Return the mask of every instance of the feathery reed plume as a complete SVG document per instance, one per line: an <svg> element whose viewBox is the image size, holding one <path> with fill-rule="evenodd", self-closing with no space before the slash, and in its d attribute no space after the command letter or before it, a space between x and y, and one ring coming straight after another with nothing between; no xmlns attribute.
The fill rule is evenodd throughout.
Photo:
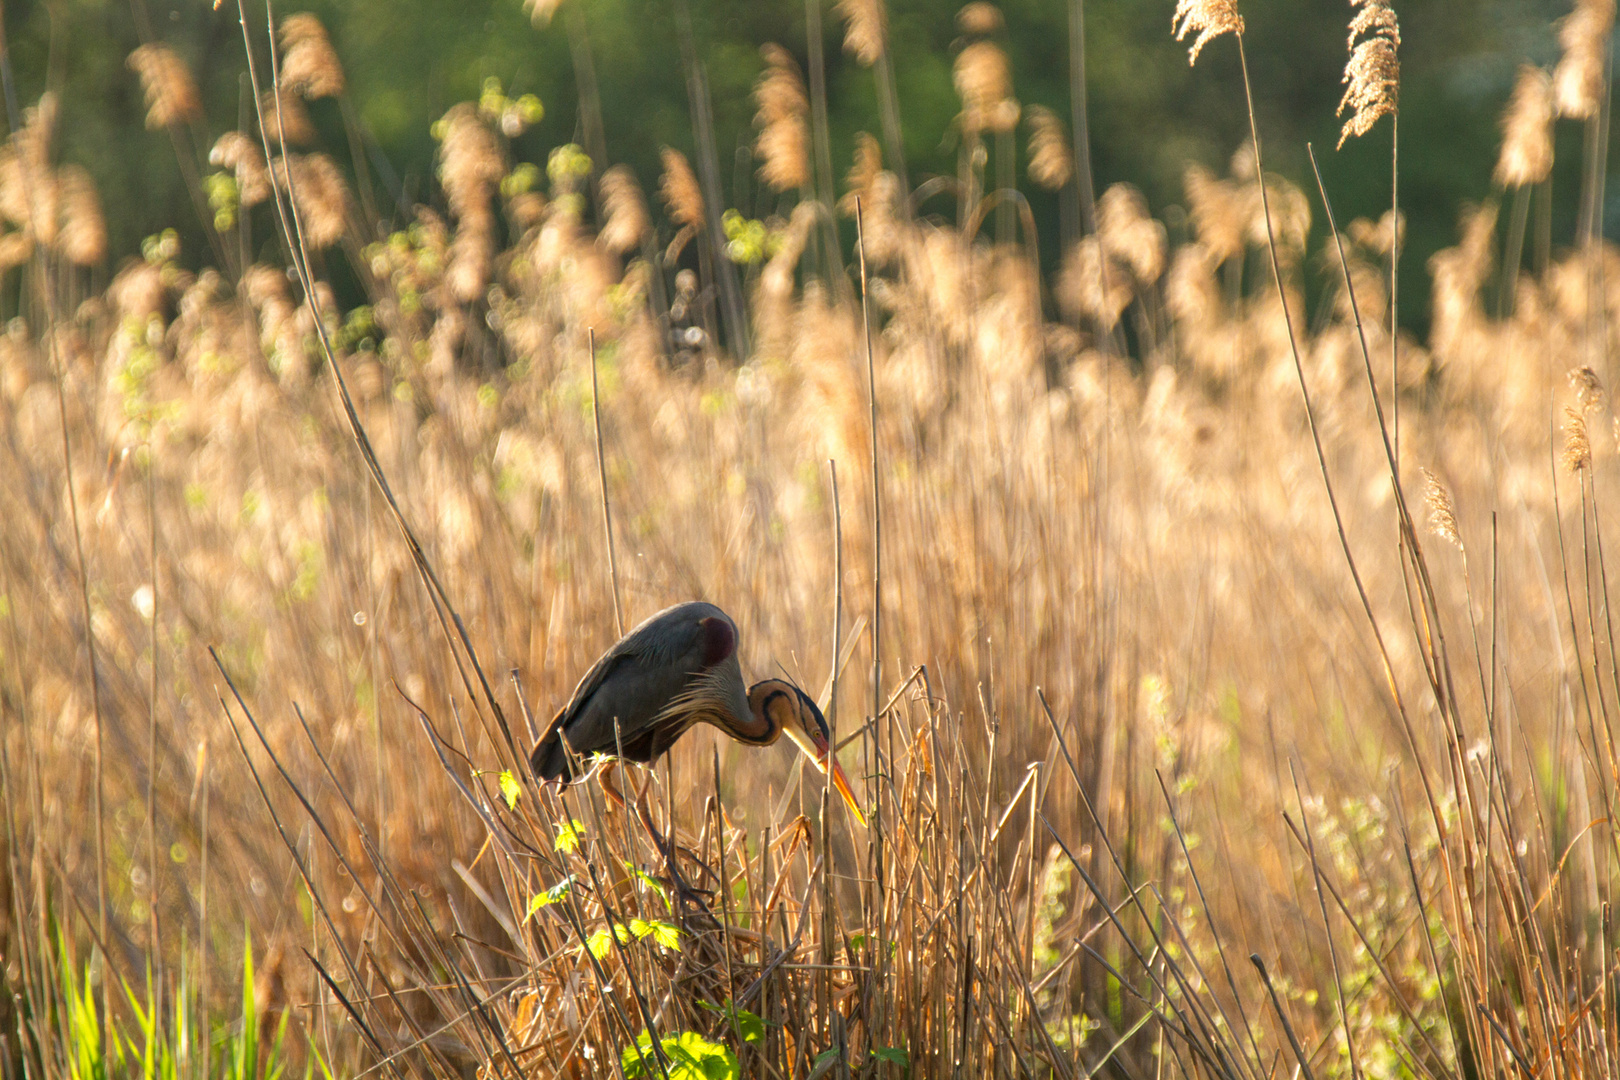
<svg viewBox="0 0 1620 1080"><path fill-rule="evenodd" d="M885 0L836 0L835 9L846 19L845 51L854 55L863 66L872 67L885 52L887 43L887 13Z"/></svg>
<svg viewBox="0 0 1620 1080"><path fill-rule="evenodd" d="M1073 174L1073 158L1071 148L1063 122L1052 109L1035 104L1026 111L1025 118L1030 127L1028 175L1038 186L1050 191L1058 191L1067 185Z"/></svg>
<svg viewBox="0 0 1620 1080"><path fill-rule="evenodd" d="M1434 534L1459 548L1463 547L1452 497L1433 472L1426 467L1421 470L1425 483L1425 503L1428 511L1430 527Z"/></svg>
<svg viewBox="0 0 1620 1080"><path fill-rule="evenodd" d="M1183 41L1189 33L1197 35L1189 50L1189 66L1194 65L1202 50L1211 40L1226 33L1243 34L1245 30L1244 20L1237 10L1236 0L1178 0L1173 17L1173 28L1176 41Z"/></svg>
<svg viewBox="0 0 1620 1080"><path fill-rule="evenodd" d="M1572 407L1566 407L1563 428L1565 439L1561 460L1566 471L1575 472L1590 469L1592 462L1592 452L1585 418L1581 412Z"/></svg>
<svg viewBox="0 0 1620 1080"><path fill-rule="evenodd" d="M504 155L496 136L471 103L462 102L452 107L439 122L442 139L440 149L439 177L451 209L458 217L486 209L505 171Z"/></svg>
<svg viewBox="0 0 1620 1080"><path fill-rule="evenodd" d="M199 118L202 114L200 96L188 68L172 50L162 44L146 44L135 49L128 57L128 65L140 78L148 107L146 127L154 129Z"/></svg>
<svg viewBox="0 0 1620 1080"><path fill-rule="evenodd" d="M345 88L345 78L341 63L331 44L324 26L316 16L304 12L288 16L281 22L280 43L284 52L279 75L282 86L309 99L340 96Z"/></svg>
<svg viewBox="0 0 1620 1080"><path fill-rule="evenodd" d="M273 147L279 145L284 134L288 144L304 146L312 144L316 137L314 128L301 98L284 87L279 95L274 88L265 90L260 97L260 110L264 120L266 138Z"/></svg>
<svg viewBox="0 0 1620 1080"><path fill-rule="evenodd" d="M980 0L976 0L960 9L956 18L957 24L962 33L977 36L988 36L1001 30L1005 24L1002 12L993 4Z"/></svg>
<svg viewBox="0 0 1620 1080"><path fill-rule="evenodd" d="M649 230L649 217L642 191L633 173L627 166L617 165L606 170L600 179L599 185L604 221L597 239L598 244L609 252L622 255L632 250L642 242Z"/></svg>
<svg viewBox="0 0 1620 1080"><path fill-rule="evenodd" d="M452 295L458 302L469 303L483 295L492 271L496 245L494 216L487 204L460 215L445 274L445 282Z"/></svg>
<svg viewBox="0 0 1620 1080"><path fill-rule="evenodd" d="M1165 285L1166 304L1174 318L1196 333L1208 332L1220 319L1222 314L1222 295L1215 274L1221 262L1201 242L1196 241L1177 248Z"/></svg>
<svg viewBox="0 0 1620 1080"><path fill-rule="evenodd" d="M534 26L543 29L549 25L557 11L561 6L563 0L525 0L524 6L529 15Z"/></svg>
<svg viewBox="0 0 1620 1080"><path fill-rule="evenodd" d="M1601 378L1595 370L1588 366L1571 369L1568 378L1583 412L1599 412L1604 407L1606 396Z"/></svg>
<svg viewBox="0 0 1620 1080"><path fill-rule="evenodd" d="M293 193L306 238L317 248L329 247L340 239L346 230L349 210L349 196L346 183L336 162L325 154L316 153L307 155L291 155L276 158L271 164L270 171L277 186Z"/></svg>
<svg viewBox="0 0 1620 1080"><path fill-rule="evenodd" d="M1306 245L1312 221L1310 202L1303 190L1278 175L1268 174L1264 181L1270 208L1272 233L1279 248L1295 254L1302 253ZM1256 247L1265 247L1268 242L1265 207L1260 196L1258 185L1251 185L1246 193L1248 214L1247 227L1249 242Z"/></svg>
<svg viewBox="0 0 1620 1080"><path fill-rule="evenodd" d="M699 227L705 222L705 208L700 186L688 160L680 151L665 146L661 153L664 169L660 183L660 194L673 220L681 226Z"/></svg>
<svg viewBox="0 0 1620 1080"><path fill-rule="evenodd" d="M1516 187L1540 183L1550 175L1553 161L1552 125L1553 121L1552 81L1543 69L1526 63L1520 68L1514 89L1501 119L1503 142L1493 176L1494 181L1504 187Z"/></svg>
<svg viewBox="0 0 1620 1080"><path fill-rule="evenodd" d="M1559 116L1584 120L1596 115L1603 93L1605 57L1615 18L1615 0L1577 0L1574 9L1560 24L1558 36L1563 52L1552 76L1554 102Z"/></svg>
<svg viewBox="0 0 1620 1080"><path fill-rule="evenodd" d="M856 133L856 143L853 162L844 179L846 191L837 204L838 211L845 216L854 217L857 198L865 205L869 205L872 186L882 169L882 156L881 145L875 137L864 131Z"/></svg>
<svg viewBox="0 0 1620 1080"><path fill-rule="evenodd" d="M0 233L0 272L8 271L28 261L34 250L34 239L31 231L24 229Z"/></svg>
<svg viewBox="0 0 1620 1080"><path fill-rule="evenodd" d="M1017 122L1018 110L1011 97L1012 91L1010 70L1006 55L999 46L987 41L976 41L966 46L958 56L953 67L953 82L963 105L961 119L964 129L969 132L1009 130Z"/></svg>
<svg viewBox="0 0 1620 1080"><path fill-rule="evenodd" d="M50 247L55 244L59 218L58 196L59 188L49 164L50 150L58 109L56 94L47 91L36 105L24 111L24 127L11 138L0 152L0 213L27 234L25 245L22 239L9 240L10 256L31 254L34 240Z"/></svg>
<svg viewBox="0 0 1620 1080"><path fill-rule="evenodd" d="M1355 243L1377 254L1388 256L1397 242L1404 243L1405 215L1400 215L1398 222L1393 211L1385 211L1376 223L1364 218L1356 218L1348 226L1349 236Z"/></svg>
<svg viewBox="0 0 1620 1080"><path fill-rule="evenodd" d="M1109 257L1098 236L1088 236L1075 243L1065 255L1055 291L1061 305L1068 313L1092 319L1105 333L1113 328L1133 297L1128 274L1122 266L1104 266Z"/></svg>
<svg viewBox="0 0 1620 1080"><path fill-rule="evenodd" d="M1128 184L1121 183L1110 186L1097 204L1097 223L1098 235L1107 254L1130 268L1137 280L1143 284L1151 284L1158 280L1165 268L1167 245L1167 234L1164 226L1149 214L1146 200L1137 189Z"/></svg>
<svg viewBox="0 0 1620 1080"><path fill-rule="evenodd" d="M1432 281L1433 326L1431 339L1437 352L1443 355L1470 338L1484 318L1478 292L1491 270L1495 247L1495 231L1498 209L1493 202L1464 209L1461 225L1462 238L1458 245L1438 251L1429 259L1428 268Z"/></svg>
<svg viewBox="0 0 1620 1080"><path fill-rule="evenodd" d="M1187 199L1189 216L1198 239L1218 265L1241 254L1245 246L1246 218L1241 194L1235 183L1217 178L1209 169L1194 163L1184 172L1184 189Z"/></svg>
<svg viewBox="0 0 1620 1080"><path fill-rule="evenodd" d="M1380 117L1396 113L1399 84L1399 62L1397 52L1401 39L1395 14L1386 0L1350 0L1361 8L1349 23L1348 46L1350 55L1341 80L1347 86L1336 114L1341 116L1348 110L1352 114L1343 126L1338 145L1342 146L1349 137L1365 135Z"/></svg>
<svg viewBox="0 0 1620 1080"><path fill-rule="evenodd" d="M758 108L755 123L760 130L755 153L763 162L760 174L765 183L778 193L806 186L809 181L809 141L806 117L809 110L808 99L800 69L790 53L780 45L768 43L760 48L767 65L755 85L754 94Z"/></svg>
<svg viewBox="0 0 1620 1080"><path fill-rule="evenodd" d="M232 131L221 136L210 151L209 160L211 164L234 171L240 204L244 207L254 206L266 200L271 193L270 180L259 143L240 132Z"/></svg>
<svg viewBox="0 0 1620 1080"><path fill-rule="evenodd" d="M74 265L87 266L100 263L106 257L108 240L105 220L98 194L93 181L86 170L76 165L66 165L60 171L57 178L61 223L58 244L63 256Z"/></svg>

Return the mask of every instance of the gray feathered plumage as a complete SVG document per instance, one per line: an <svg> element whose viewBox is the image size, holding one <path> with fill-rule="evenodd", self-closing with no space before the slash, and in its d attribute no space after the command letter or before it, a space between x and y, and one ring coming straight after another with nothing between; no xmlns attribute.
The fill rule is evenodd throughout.
<svg viewBox="0 0 1620 1080"><path fill-rule="evenodd" d="M694 723L710 722L745 742L755 724L737 657L737 628L720 608L705 602L688 602L668 608L642 622L605 653L582 678L570 700L551 720L530 758L537 779L570 781L576 778L563 740L581 760L596 754L622 756L629 761L650 762L662 754Z"/></svg>

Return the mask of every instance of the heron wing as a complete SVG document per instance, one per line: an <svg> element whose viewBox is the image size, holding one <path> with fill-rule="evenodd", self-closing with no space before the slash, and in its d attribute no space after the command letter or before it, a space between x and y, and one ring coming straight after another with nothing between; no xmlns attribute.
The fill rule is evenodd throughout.
<svg viewBox="0 0 1620 1080"><path fill-rule="evenodd" d="M538 743L531 760L540 779L573 779L562 739L580 756L617 753L622 745L627 759L648 761L660 754L687 725L666 714L668 705L686 691L693 676L702 669L706 648L702 619L725 615L714 605L694 601L668 608L643 622L602 655L581 680L568 704L555 715Z"/></svg>

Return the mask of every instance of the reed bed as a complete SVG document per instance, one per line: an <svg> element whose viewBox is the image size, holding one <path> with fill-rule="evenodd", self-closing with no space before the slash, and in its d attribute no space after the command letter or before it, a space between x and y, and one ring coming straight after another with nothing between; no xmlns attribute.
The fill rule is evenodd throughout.
<svg viewBox="0 0 1620 1080"><path fill-rule="evenodd" d="M1129 185L1092 188L1059 114L1018 103L991 4L962 10L960 175L906 179L882 3L846 1L848 47L878 80L882 138L861 136L837 207L811 169L831 149L797 58L768 46L759 88L762 173L782 213L757 221L717 204L711 133L666 153L658 184L563 145L542 164L513 161L508 143L543 107L492 84L438 122L440 196L387 225L332 151L304 144L303 101L347 93L338 54L311 16L290 16L254 77L259 123L218 137L197 189L216 259L199 271L164 233L97 291L84 181L49 158L50 99L15 121L0 167L16 306L0 342L0 763L6 795L3 1044L7 1075L269 1076L289 1067L344 1077L835 1076L1591 1076L1615 1073L1616 651L1603 540L1618 493L1611 365L1620 319L1620 252L1601 238L1601 146L1590 55L1613 10L1585 0L1564 29L1567 69L1520 76L1497 178L1513 205L1504 230L1495 201L1463 211L1457 245L1435 256L1429 340L1393 328L1402 215L1327 225L1331 192L1268 173L1253 142L1221 170L1190 164L1174 235ZM787 749L742 748L702 728L653 769L618 773L639 813L606 802L598 785L538 788L525 765L536 732L622 625L699 596L736 618L747 672L790 677L822 701L870 822L861 827ZM1399 30L1387 5L1366 3L1352 25L1346 137L1396 115ZM1556 113L1589 125L1581 227L1567 250L1523 244L1542 211ZM155 42L130 59L183 158L202 123L181 59ZM1028 179L1075 201L1058 275L1044 280L1028 203L1015 190L1018 132L1030 134ZM1193 55L1243 40L1236 6L1187 2L1176 13ZM369 301L343 308L325 278L340 263ZM285 263L248 258L279 235Z"/></svg>

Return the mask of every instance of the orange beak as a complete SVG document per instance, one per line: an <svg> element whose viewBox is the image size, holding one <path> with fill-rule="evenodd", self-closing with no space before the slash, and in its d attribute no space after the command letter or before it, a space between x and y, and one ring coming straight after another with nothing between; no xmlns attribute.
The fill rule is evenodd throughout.
<svg viewBox="0 0 1620 1080"><path fill-rule="evenodd" d="M834 755L830 751L825 740L815 734L801 730L795 724L784 725L784 731L815 764L824 775L829 775L835 787L857 820L864 827L868 826L867 820L854 794L849 781Z"/></svg>

